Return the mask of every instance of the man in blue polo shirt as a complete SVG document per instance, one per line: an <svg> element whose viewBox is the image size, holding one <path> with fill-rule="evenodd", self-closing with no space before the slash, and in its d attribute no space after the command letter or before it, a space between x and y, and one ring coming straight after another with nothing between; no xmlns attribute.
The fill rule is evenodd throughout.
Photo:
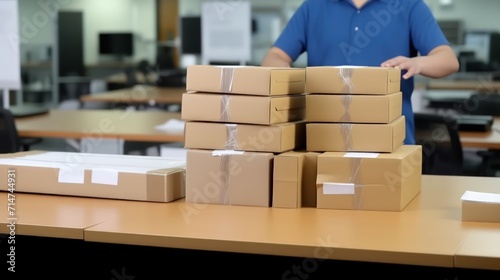
<svg viewBox="0 0 500 280"><path fill-rule="evenodd" d="M332 66L347 65L397 67L402 70L401 90L403 94L403 114L406 118L406 144L415 144L414 121L411 98L414 87L414 75L418 74L432 78L439 78L447 76L457 71L459 66L457 58L427 5L421 0L305 0L289 21L281 34L262 62L262 66L282 66L289 67L302 53L307 52L308 66Z"/></svg>

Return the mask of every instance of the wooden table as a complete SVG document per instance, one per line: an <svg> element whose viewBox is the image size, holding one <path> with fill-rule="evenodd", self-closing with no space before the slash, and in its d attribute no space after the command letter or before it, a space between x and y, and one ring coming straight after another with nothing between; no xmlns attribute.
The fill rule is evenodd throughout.
<svg viewBox="0 0 500 280"><path fill-rule="evenodd" d="M231 252L271 255L358 261L443 267L455 267L455 253L462 252L470 258L489 258L492 254L480 254L490 249L481 247L470 250L462 246L464 241L474 244L480 244L482 235L489 232L500 235L500 224L461 222L461 197L466 190L470 190L500 193L500 178L437 176L423 175L422 193L400 212L336 210L309 208L287 209L216 205L189 204L181 200L166 204L141 203L131 207L117 209L119 218L106 221L85 230L85 240L98 242ZM496 253L487 265L483 263L481 268L500 270L500 255Z"/></svg>
<svg viewBox="0 0 500 280"><path fill-rule="evenodd" d="M83 102L105 102L136 105L134 104L154 104L158 103L163 104L181 104L182 98L182 94L186 92L185 88L179 87L179 88L143 86L139 85L131 88L120 89L101 93L85 95L81 96L80 100Z"/></svg>
<svg viewBox="0 0 500 280"><path fill-rule="evenodd" d="M500 223L461 222L461 196L467 190L500 193L500 178L440 176L423 175L422 192L401 212L320 209L312 208L288 209L186 203L183 199L168 203L159 203L21 193L16 193L16 234L20 237L51 237L50 244L54 249L64 248L65 257L59 262L66 265L75 265L72 259L85 254L78 269L92 277L115 270L133 276L148 273L154 275L165 269L165 260L169 258L169 265L180 265L187 261L200 262L193 271L185 271L189 274L218 275L217 279L230 279L230 269L215 269L207 260L212 257L219 261L240 260L242 256L249 256L240 263L233 263L233 267L250 269L249 274L270 273L261 267L276 268L280 276L293 276L294 267L313 276L349 271L345 261L363 264L377 264L381 267L371 272L383 273L392 272L383 279L401 279L401 273L419 272L423 269L450 269L455 274L457 268L477 269L497 276L489 279L497 279L500 274ZM6 211L0 211L0 233L8 233L8 217ZM53 260L39 258L47 253L32 251L32 262L48 264ZM28 241L20 238L18 257L27 254ZM86 244L66 242L71 238L84 240ZM284 267L280 257L291 258ZM105 267L95 274L94 269L97 265ZM7 200L7 193L0 193L0 199ZM48 241L35 239L34 244ZM321 266L323 271L315 271Z"/></svg>
<svg viewBox="0 0 500 280"><path fill-rule="evenodd" d="M500 150L500 117L495 117L493 125L491 130L486 132L478 132L460 131L460 141L462 142L462 146L464 147L479 148L496 149Z"/></svg>
<svg viewBox="0 0 500 280"><path fill-rule="evenodd" d="M47 237L77 239L84 240L84 229L110 219L117 219L116 207L124 202L116 200L85 199L80 197L41 195L33 194L0 192L0 200L4 209L0 213L0 233L9 234L10 230L8 226L11 221L9 218L16 218L15 223L15 233L21 235L27 235ZM7 202L9 198L14 199L9 201L13 203L11 210L13 210L15 215L10 217L7 207Z"/></svg>
<svg viewBox="0 0 500 280"><path fill-rule="evenodd" d="M163 124L172 119L180 120L181 114L161 111L104 110L51 110L49 113L41 115L16 119L16 126L21 137L75 138L105 138L122 139L126 141L159 142L184 142L184 137L183 132L167 132L154 128L158 125Z"/></svg>
<svg viewBox="0 0 500 280"><path fill-rule="evenodd" d="M460 80L442 79L430 80L425 83L426 89L431 90L471 90L483 92L495 92L500 90L500 81L489 81L483 78L479 78L475 80Z"/></svg>

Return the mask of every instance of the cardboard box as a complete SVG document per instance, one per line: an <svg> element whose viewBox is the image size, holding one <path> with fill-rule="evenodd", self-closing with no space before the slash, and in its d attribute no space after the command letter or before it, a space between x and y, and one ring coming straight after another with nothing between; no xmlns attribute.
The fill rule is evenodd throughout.
<svg viewBox="0 0 500 280"><path fill-rule="evenodd" d="M233 124L206 122L197 122L189 121L185 123L185 139L184 144L186 148L203 149L222 149L261 152L271 152L278 153L305 147L305 122L298 122L269 125Z"/></svg>
<svg viewBox="0 0 500 280"><path fill-rule="evenodd" d="M221 66L199 65L192 65L187 67L186 88L189 91L241 94L252 95L263 95L270 96L296 94L303 94L305 91L305 68L271 67L249 66Z"/></svg>
<svg viewBox="0 0 500 280"><path fill-rule="evenodd" d="M500 223L500 193L490 193L480 192L466 191L461 198L462 202L462 221L481 222L493 222Z"/></svg>
<svg viewBox="0 0 500 280"><path fill-rule="evenodd" d="M189 149L187 155L186 178L186 197L185 201L189 203L212 204L237 205L267 207L271 205L273 163L274 153L241 152L222 150L218 151Z"/></svg>
<svg viewBox="0 0 500 280"><path fill-rule="evenodd" d="M309 122L331 122L354 123L389 123L402 115L402 92L397 92L392 94L380 95L363 95L341 94L310 94L306 95L306 120Z"/></svg>
<svg viewBox="0 0 500 280"><path fill-rule="evenodd" d="M318 156L317 195L317 207L331 209L368 210L391 211L401 211L421 192L422 165L422 147L418 145L404 145L392 153L355 153L327 152Z"/></svg>
<svg viewBox="0 0 500 280"><path fill-rule="evenodd" d="M185 162L166 159L159 157L120 155L75 153L69 152L50 152L33 151L2 155L0 159L0 180L6 183L9 170L15 170L15 192L22 192L116 199L161 202L169 202L185 196ZM1 184L1 191L9 191L7 184Z"/></svg>
<svg viewBox="0 0 500 280"><path fill-rule="evenodd" d="M305 95L279 96L246 96L240 95L208 94L194 92L196 93L184 93L182 99L182 105L181 114L183 120L239 123L254 124L263 124L265 125L305 120L305 110L306 104Z"/></svg>
<svg viewBox="0 0 500 280"><path fill-rule="evenodd" d="M401 91L401 70L396 68L376 67L342 66L316 66L312 67L306 67L306 93L361 94L387 94Z"/></svg>
<svg viewBox="0 0 500 280"><path fill-rule="evenodd" d="M302 192L302 207L317 207L317 190L316 186L317 172L317 158L321 153L309 151L305 153L304 164Z"/></svg>
<svg viewBox="0 0 500 280"><path fill-rule="evenodd" d="M276 155L274 159L273 187L272 206L278 208L289 208L312 207L316 207L316 160L319 153L303 151L291 151Z"/></svg>
<svg viewBox="0 0 500 280"><path fill-rule="evenodd" d="M319 152L329 151L334 152L334 151L341 152L349 151L356 152L392 152L399 148L404 142L406 131L405 117L401 116L388 124L376 124L322 123L307 123L306 127L307 139L307 150Z"/></svg>

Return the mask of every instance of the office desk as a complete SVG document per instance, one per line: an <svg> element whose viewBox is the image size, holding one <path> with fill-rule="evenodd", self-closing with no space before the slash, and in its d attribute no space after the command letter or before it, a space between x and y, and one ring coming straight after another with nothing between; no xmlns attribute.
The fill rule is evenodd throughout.
<svg viewBox="0 0 500 280"><path fill-rule="evenodd" d="M461 221L461 196L467 190L471 190L500 193L500 178L436 176L423 175L422 192L402 212L354 211L308 208L296 209L286 209L215 205L202 205L186 203L182 200L166 204L143 203L117 209L119 219L109 220L85 229L85 240L97 242L230 252L323 259L429 266L434 267L454 267L454 258L464 240L474 243L479 242L473 234L488 230L500 236L500 224L468 223ZM497 265L500 261L497 255L492 262ZM500 270L500 266L490 268Z"/></svg>
<svg viewBox="0 0 500 280"><path fill-rule="evenodd" d="M56 196L51 196L32 194L23 194L14 192L14 202L11 210L15 210L15 233L21 235L28 235L46 237L77 239L83 240L84 236L84 229L110 219L118 219L115 207L122 201L108 200L104 201L97 199L84 199L76 197ZM0 233L9 234L10 230L8 226L10 222L8 213L7 204L9 196L7 192L0 192L0 200L3 208L0 212Z"/></svg>
<svg viewBox="0 0 500 280"><path fill-rule="evenodd" d="M75 138L107 138L122 139L126 141L161 142L184 142L184 137L183 133L169 133L156 129L155 126L163 124L171 119L181 119L180 113L175 113L160 111L137 111L115 110L51 110L49 113L41 115L16 119L16 126L21 137Z"/></svg>
<svg viewBox="0 0 500 280"><path fill-rule="evenodd" d="M62 267L71 266L71 271L78 271L93 279L117 279L115 273L154 279L158 275L172 274L187 263L191 268L182 272L186 276L206 277L212 275L220 279L235 279L243 273L256 279L306 279L298 276L307 276L311 279L330 279L338 277L342 272L355 276L367 273L383 276L387 279L400 279L412 274L411 279L457 279L457 268L472 268L474 273L470 279L497 279L500 274L498 247L500 224L461 222L461 197L464 191L469 190L500 193L500 178L439 176L423 175L422 193L401 212L393 212L317 209L313 208L287 209L219 205L187 204L183 199L169 203L159 203L17 193L18 232L19 248L16 254L22 272L40 264L39 275L69 275L63 271L55 270L50 264L56 261ZM83 227L84 241L76 243L62 236L62 231L70 228L73 232L71 236L78 238ZM0 211L2 234L6 229L6 214ZM45 250L33 250L31 246L48 246ZM7 199L5 193L0 193L0 199ZM485 273L490 278L481 278L480 273ZM448 277L441 277L436 273L443 273ZM0 242L4 249L7 242ZM55 237L48 240L44 237Z"/></svg>
<svg viewBox="0 0 500 280"><path fill-rule="evenodd" d="M121 103L134 105L135 104L149 104L153 103L168 104L181 104L182 98L182 94L187 91L182 87L177 88L144 86L134 86L136 87L114 90L101 93L81 96L80 99L83 102L98 102Z"/></svg>
<svg viewBox="0 0 500 280"><path fill-rule="evenodd" d="M491 131L483 132L468 132L462 131L460 133L460 140L463 147L479 148L496 149L500 149L500 117L495 117L493 125Z"/></svg>
<svg viewBox="0 0 500 280"><path fill-rule="evenodd" d="M435 79L437 80L429 80L424 86L429 90L470 90L484 92L495 92L500 90L500 81L487 81L486 79L466 80Z"/></svg>

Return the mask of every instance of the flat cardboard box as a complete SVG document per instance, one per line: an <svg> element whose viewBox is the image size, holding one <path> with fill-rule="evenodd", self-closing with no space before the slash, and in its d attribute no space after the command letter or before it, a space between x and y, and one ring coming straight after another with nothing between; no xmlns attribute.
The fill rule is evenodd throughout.
<svg viewBox="0 0 500 280"><path fill-rule="evenodd" d="M396 68L382 67L337 66L311 66L306 68L306 93L342 94L388 94L401 91L401 70Z"/></svg>
<svg viewBox="0 0 500 280"><path fill-rule="evenodd" d="M422 147L418 145L404 145L392 153L355 153L327 152L318 156L317 195L317 207L328 209L367 210L388 211L401 211L421 192L422 164Z"/></svg>
<svg viewBox="0 0 500 280"><path fill-rule="evenodd" d="M462 221L479 222L500 223L500 193L490 193L478 192L466 191L462 197Z"/></svg>
<svg viewBox="0 0 500 280"><path fill-rule="evenodd" d="M399 118L387 124L329 123L307 123L306 128L307 137L306 140L307 150L319 152L344 152L348 151L355 152L392 152L399 148L404 142L406 132L405 129L406 125L404 116L400 116Z"/></svg>
<svg viewBox="0 0 500 280"><path fill-rule="evenodd" d="M305 110L306 104L305 95L273 96L250 96L208 93L190 92L182 95L182 103L181 116L183 120L199 121L222 122L254 124L261 124L266 125L305 120Z"/></svg>
<svg viewBox="0 0 500 280"><path fill-rule="evenodd" d="M271 207L272 182L273 165L274 153L241 152L224 150L206 150L190 149L187 154L186 179L186 196L185 200L187 203L210 204L237 205L248 206Z"/></svg>
<svg viewBox="0 0 500 280"><path fill-rule="evenodd" d="M0 180L6 183L9 170L14 170L16 182L15 187L15 192L37 193L89 197L158 202L169 202L185 196L185 161L177 161L158 157L125 155L93 154L82 153L30 151L3 155L0 159ZM9 191L7 184L2 184L0 190Z"/></svg>
<svg viewBox="0 0 500 280"><path fill-rule="evenodd" d="M353 123L389 123L402 115L402 92L397 92L392 94L380 95L367 95L345 94L310 94L306 95L306 120L309 122L330 122Z"/></svg>
<svg viewBox="0 0 500 280"><path fill-rule="evenodd" d="M185 140L184 142L185 148L204 149L215 150L220 149L260 152L268 152L279 153L301 148L305 147L305 122L295 122L271 125L235 124L208 122L201 122L187 121L185 124Z"/></svg>
<svg viewBox="0 0 500 280"><path fill-rule="evenodd" d="M291 151L276 155L274 159L273 187L272 206L278 208L289 208L312 207L316 207L316 160L319 153L303 151Z"/></svg>
<svg viewBox="0 0 500 280"><path fill-rule="evenodd" d="M222 66L200 65L192 65L187 67L186 90L191 91L238 94L251 95L261 95L270 96L296 94L303 94L305 91L305 68L272 67L250 66Z"/></svg>

